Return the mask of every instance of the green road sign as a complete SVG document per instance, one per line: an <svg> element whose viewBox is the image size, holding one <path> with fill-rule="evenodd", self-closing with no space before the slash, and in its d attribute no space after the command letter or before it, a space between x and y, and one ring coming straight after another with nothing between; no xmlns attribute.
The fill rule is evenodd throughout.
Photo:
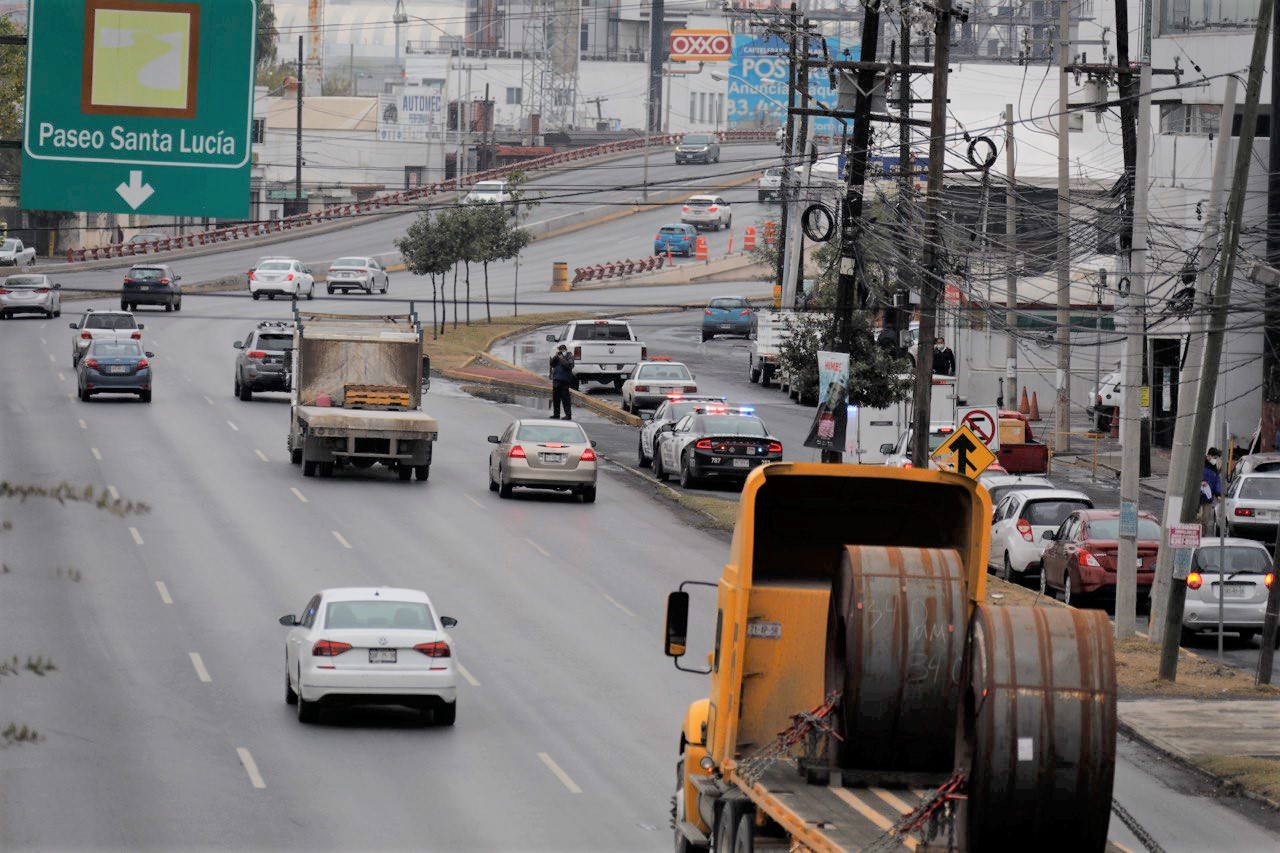
<svg viewBox="0 0 1280 853"><path fill-rule="evenodd" d="M229 218L248 217L257 0L30 0L27 83L20 204L27 209L61 210Z"/></svg>

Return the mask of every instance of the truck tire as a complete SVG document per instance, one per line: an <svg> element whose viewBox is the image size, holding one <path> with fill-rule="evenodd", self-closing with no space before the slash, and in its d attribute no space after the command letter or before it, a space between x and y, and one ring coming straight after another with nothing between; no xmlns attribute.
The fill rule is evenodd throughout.
<svg viewBox="0 0 1280 853"><path fill-rule="evenodd" d="M415 466L413 470L417 480L422 481L428 480L430 471L430 465L425 465Z"/></svg>
<svg viewBox="0 0 1280 853"><path fill-rule="evenodd" d="M755 366L754 360L749 360L749 383L756 384L760 383L762 376L762 371Z"/></svg>
<svg viewBox="0 0 1280 853"><path fill-rule="evenodd" d="M402 464L397 469L397 473L399 480L403 482L411 480L413 472L412 467Z"/></svg>
<svg viewBox="0 0 1280 853"><path fill-rule="evenodd" d="M331 461L318 463L318 471L321 478L329 478L333 477L335 469L335 463Z"/></svg>
<svg viewBox="0 0 1280 853"><path fill-rule="evenodd" d="M736 829L733 838L732 853L754 853L754 834L755 828L754 817L751 811L748 807L739 815Z"/></svg>
<svg viewBox="0 0 1280 853"><path fill-rule="evenodd" d="M317 469L318 463L310 460L304 460L302 464L303 466L303 473L304 477L315 477L317 473Z"/></svg>
<svg viewBox="0 0 1280 853"><path fill-rule="evenodd" d="M290 450L290 458L291 464L298 465L302 463L302 451L299 449Z"/></svg>
<svg viewBox="0 0 1280 853"><path fill-rule="evenodd" d="M760 370L760 384L762 388L769 388L771 383L773 372L768 364L762 364Z"/></svg>
<svg viewBox="0 0 1280 853"><path fill-rule="evenodd" d="M738 800L726 799L722 804L716 815L711 849L717 853L733 853L736 848L735 843L740 815L743 810Z"/></svg>

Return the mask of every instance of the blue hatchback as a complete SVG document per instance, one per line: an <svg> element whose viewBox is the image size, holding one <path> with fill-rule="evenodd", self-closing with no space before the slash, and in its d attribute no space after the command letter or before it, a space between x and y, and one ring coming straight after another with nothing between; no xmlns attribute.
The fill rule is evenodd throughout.
<svg viewBox="0 0 1280 853"><path fill-rule="evenodd" d="M757 323L756 312L745 297L737 296L713 298L705 308L702 323L701 339L705 342L718 334L738 335L749 338L755 335Z"/></svg>
<svg viewBox="0 0 1280 853"><path fill-rule="evenodd" d="M660 227L658 234L654 237L654 255L665 255L669 250L672 255L680 254L687 257L692 255L695 249L697 236L697 231L694 226L683 224L668 224Z"/></svg>

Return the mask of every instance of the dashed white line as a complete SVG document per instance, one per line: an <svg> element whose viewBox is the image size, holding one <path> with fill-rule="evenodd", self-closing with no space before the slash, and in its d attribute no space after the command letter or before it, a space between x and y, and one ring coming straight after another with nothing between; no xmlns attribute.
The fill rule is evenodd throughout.
<svg viewBox="0 0 1280 853"><path fill-rule="evenodd" d="M565 786L571 793L576 794L583 793L577 785L559 765L545 752L540 752L536 754L552 772Z"/></svg>
<svg viewBox="0 0 1280 853"><path fill-rule="evenodd" d="M68 393L68 398L72 400L76 400L76 395L73 393Z"/></svg>
<svg viewBox="0 0 1280 853"><path fill-rule="evenodd" d="M161 581L154 581L161 599L164 604L170 605L174 603L168 590L166 585Z"/></svg>
<svg viewBox="0 0 1280 853"><path fill-rule="evenodd" d="M129 531L133 539L137 545L143 545L144 541L140 533L136 527L129 527Z"/></svg>
<svg viewBox="0 0 1280 853"><path fill-rule="evenodd" d="M484 505L471 496L464 494L464 497L470 501L478 507L484 510Z"/></svg>
<svg viewBox="0 0 1280 853"><path fill-rule="evenodd" d="M239 431L239 427L232 422L232 421L228 420L226 422L229 427L234 431Z"/></svg>
<svg viewBox="0 0 1280 853"><path fill-rule="evenodd" d="M307 503L308 499L301 493L299 489L295 487L291 487L290 490L295 497L302 503Z"/></svg>
<svg viewBox="0 0 1280 853"><path fill-rule="evenodd" d="M638 615L607 594L603 594L607 601L622 611L630 616L635 617Z"/></svg>
<svg viewBox="0 0 1280 853"><path fill-rule="evenodd" d="M214 401L210 398L208 396L204 396L204 398L209 405L215 405Z"/></svg>
<svg viewBox="0 0 1280 853"><path fill-rule="evenodd" d="M108 485L107 490L113 501L120 501L120 496L118 490L114 486Z"/></svg>
<svg viewBox="0 0 1280 853"><path fill-rule="evenodd" d="M198 676L202 682L208 683L212 680L203 662L201 657L198 653L192 652L190 658Z"/></svg>
<svg viewBox="0 0 1280 853"><path fill-rule="evenodd" d="M55 359L54 355L50 354L49 353L48 357L51 363L56 363L56 359Z"/></svg>
<svg viewBox="0 0 1280 853"><path fill-rule="evenodd" d="M265 783L259 771L255 762L248 749L241 747L236 749L239 758L247 773L254 788L259 789L265 788Z"/></svg>
<svg viewBox="0 0 1280 853"><path fill-rule="evenodd" d="M480 685L479 681L463 666L459 662L454 665L458 671L469 684L473 687L479 687Z"/></svg>
<svg viewBox="0 0 1280 853"><path fill-rule="evenodd" d="M92 454L96 460L101 461L104 459L100 451L95 447L91 447Z"/></svg>
<svg viewBox="0 0 1280 853"><path fill-rule="evenodd" d="M60 381L66 381L66 376L62 373L60 372L57 374Z"/></svg>
<svg viewBox="0 0 1280 853"><path fill-rule="evenodd" d="M43 344L47 344L47 343L46 339L42 338L40 338L40 342Z"/></svg>
<svg viewBox="0 0 1280 853"><path fill-rule="evenodd" d="M525 541L536 550L541 554L546 557L551 557L550 553L549 553L534 541L526 537Z"/></svg>
<svg viewBox="0 0 1280 853"><path fill-rule="evenodd" d="M344 538L340 532L336 531L332 531L332 534L336 539L344 548L348 549L352 549L351 544Z"/></svg>
<svg viewBox="0 0 1280 853"><path fill-rule="evenodd" d="M83 419L79 419L78 422L81 429L87 429L87 422Z"/></svg>
<svg viewBox="0 0 1280 853"><path fill-rule="evenodd" d="M184 375L183 379L189 383L193 382L192 381L189 376Z"/></svg>
<svg viewBox="0 0 1280 853"><path fill-rule="evenodd" d="M268 457L261 451L255 448L254 452L258 457L261 461L268 462L270 461Z"/></svg>

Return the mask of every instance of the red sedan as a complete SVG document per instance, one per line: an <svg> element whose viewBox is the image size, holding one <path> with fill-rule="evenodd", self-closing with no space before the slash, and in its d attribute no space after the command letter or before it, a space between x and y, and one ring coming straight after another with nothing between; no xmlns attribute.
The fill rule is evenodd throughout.
<svg viewBox="0 0 1280 853"><path fill-rule="evenodd" d="M1116 574L1119 540L1119 510L1092 509L1076 511L1066 518L1057 530L1044 533L1046 543L1042 556L1041 593L1052 592L1067 603L1081 604L1086 600L1099 600L1105 603L1114 602L1116 591ZM1148 601L1154 577L1156 558L1162 537L1159 522L1152 514L1143 512L1138 517L1137 578L1139 602Z"/></svg>

